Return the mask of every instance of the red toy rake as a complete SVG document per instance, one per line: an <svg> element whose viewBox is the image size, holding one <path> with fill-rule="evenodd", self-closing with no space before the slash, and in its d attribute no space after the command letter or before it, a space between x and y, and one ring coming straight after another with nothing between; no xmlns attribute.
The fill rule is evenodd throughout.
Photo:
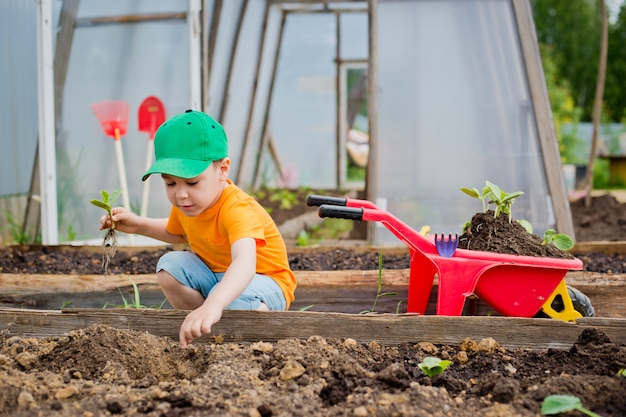
<svg viewBox="0 0 626 417"><path fill-rule="evenodd" d="M126 209L130 211L130 205L126 175L121 143L121 137L126 134L129 114L129 104L123 101L103 101L91 105L93 111L101 125L106 135L112 137L114 140L118 169L119 178L121 183L122 191L123 204ZM132 244L132 235L129 236Z"/></svg>
<svg viewBox="0 0 626 417"><path fill-rule="evenodd" d="M165 120L165 111L161 100L154 96L148 96L141 104L138 111L138 120L139 130L145 132L149 132L149 142L146 157L146 166L144 172L148 170L152 164L154 149L154 137L158 128ZM143 187L141 209L141 215L146 217L147 213L149 191L149 178L144 181Z"/></svg>

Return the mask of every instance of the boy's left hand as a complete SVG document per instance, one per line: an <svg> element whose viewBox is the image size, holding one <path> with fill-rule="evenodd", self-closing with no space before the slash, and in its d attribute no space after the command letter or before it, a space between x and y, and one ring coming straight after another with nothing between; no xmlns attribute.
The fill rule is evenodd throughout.
<svg viewBox="0 0 626 417"><path fill-rule="evenodd" d="M210 334L212 325L218 322L222 315L222 308L204 304L199 307L188 314L181 326L179 336L180 347L184 349L195 339L204 334Z"/></svg>

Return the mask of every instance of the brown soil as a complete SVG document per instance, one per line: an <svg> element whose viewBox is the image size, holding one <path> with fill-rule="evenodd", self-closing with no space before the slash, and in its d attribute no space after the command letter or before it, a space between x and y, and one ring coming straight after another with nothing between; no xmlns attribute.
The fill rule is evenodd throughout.
<svg viewBox="0 0 626 417"><path fill-rule="evenodd" d="M549 395L571 395L580 398L584 407L606 417L626 415L626 377L617 376L618 370L626 367L626 347L612 344L605 335L594 330L585 330L570 349L541 351L504 349L491 339L477 341L466 339L460 346L437 346L427 343L382 346L376 343L361 345L348 338L339 340L312 337L307 340L285 339L276 343L230 344L195 344L186 350L180 349L174 341L146 333L94 325L57 338L27 339L5 334L0 335L0 416L100 416L123 415L148 416L416 416L538 416L543 399ZM427 355L449 360L453 363L442 374L431 379L420 370L419 364Z"/></svg>
<svg viewBox="0 0 626 417"><path fill-rule="evenodd" d="M544 244L542 238L535 234L529 234L519 222L509 220L508 215L500 215L494 218L494 212L491 210L485 213L478 213L473 216L471 222L471 227L458 238L458 248L516 255L521 255L539 257L568 258L574 258L571 254L560 250L556 246Z"/></svg>
<svg viewBox="0 0 626 417"><path fill-rule="evenodd" d="M11 246L0 249L0 273L75 274L98 274L103 272L102 256L98 252L78 250L59 251L54 248L31 246L26 247ZM496 219L490 216L479 213L473 217L473 231L471 236L465 235L459 237L459 247L480 250L535 256L569 257L553 246L542 245L539 236L529 234L514 221L509 225L505 217L500 216ZM586 208L582 200L571 203L572 217L578 242L599 241L615 241L626 240L626 204L622 204L609 194L594 198L590 208ZM289 261L293 270L374 270L378 268L378 256L377 252L354 251L349 248L319 249L289 254ZM159 248L152 250L131 253L119 251L108 267L109 274L150 274L154 272L158 258L172 248ZM618 254L586 253L572 253L583 261L583 270L604 273L626 273L626 257ZM304 190L298 194L297 203L287 210L280 208L280 201L273 201L267 196L261 203L270 208L272 216L279 225L293 217L318 209L314 207L307 207L305 202L308 191ZM384 255L382 265L386 269L405 269L410 267L410 256Z"/></svg>
<svg viewBox="0 0 626 417"><path fill-rule="evenodd" d="M467 340L458 346L436 346L426 343L383 346L376 343L361 345L350 339L325 339L313 336L307 340L284 339L276 343L228 344L201 341L182 351L174 340L126 329L93 326L53 338L24 338L0 328L0 416L100 416L123 415L150 416L422 416L538 416L543 399L552 394L577 396L585 407L603 416L626 416L626 377L617 374L626 367L626 346L614 344L602 333L592 329L585 330L570 349L527 350L502 348L493 340ZM59 273L102 274L102 257L97 253L79 250L60 251L49 248L9 248L0 249L0 273ZM377 253L334 249L329 251L310 251L289 255L294 270L378 269ZM162 249L131 254L120 251L109 266L109 273L152 273ZM572 207L577 236L581 227L587 232L612 216L617 216L609 234L615 237L615 225L626 224L623 204L596 220L589 218L597 212L586 213L585 222L580 222L574 203ZM419 369L419 364L427 355L453 361L442 375L430 379ZM408 256L384 256L383 268L409 268ZM580 256L587 268L593 265L596 254ZM582 415L575 412L560 415ZM599 240L612 240L603 235Z"/></svg>

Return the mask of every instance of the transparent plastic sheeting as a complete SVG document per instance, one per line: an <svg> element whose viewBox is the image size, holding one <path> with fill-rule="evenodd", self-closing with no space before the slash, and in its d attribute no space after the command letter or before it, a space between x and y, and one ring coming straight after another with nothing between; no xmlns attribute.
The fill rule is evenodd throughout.
<svg viewBox="0 0 626 417"><path fill-rule="evenodd" d="M508 192L521 191L525 193L513 203L513 218L530 220L536 232L554 226L554 217L550 203L534 117L511 1L385 1L378 4L379 72L378 203L417 230L427 223L433 233L461 233L462 225L483 208L481 203L461 192L461 187L482 189L487 179ZM400 243L396 237L380 225L376 229L376 240L380 243Z"/></svg>

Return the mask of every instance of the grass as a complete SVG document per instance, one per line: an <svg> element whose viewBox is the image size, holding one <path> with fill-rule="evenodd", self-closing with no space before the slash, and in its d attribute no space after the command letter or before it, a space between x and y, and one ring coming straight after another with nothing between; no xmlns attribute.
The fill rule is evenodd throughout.
<svg viewBox="0 0 626 417"><path fill-rule="evenodd" d="M140 292L136 283L131 279L129 279L132 285L133 289L133 298L129 302L126 298L118 286L118 291L120 294L122 300L122 304L111 304L107 303L103 306L103 310L104 309L110 306L115 308L132 309L144 309L148 308L161 309L168 299L163 300L160 305L156 305L146 306L142 304Z"/></svg>
<svg viewBox="0 0 626 417"><path fill-rule="evenodd" d="M378 268L377 291L372 308L369 310L364 310L360 312L360 314L375 313L378 301L381 297L392 296L396 296L398 292L382 292L382 283L383 285L382 276L382 247L380 250L379 248ZM401 301L396 305L396 313L398 312L400 307Z"/></svg>

